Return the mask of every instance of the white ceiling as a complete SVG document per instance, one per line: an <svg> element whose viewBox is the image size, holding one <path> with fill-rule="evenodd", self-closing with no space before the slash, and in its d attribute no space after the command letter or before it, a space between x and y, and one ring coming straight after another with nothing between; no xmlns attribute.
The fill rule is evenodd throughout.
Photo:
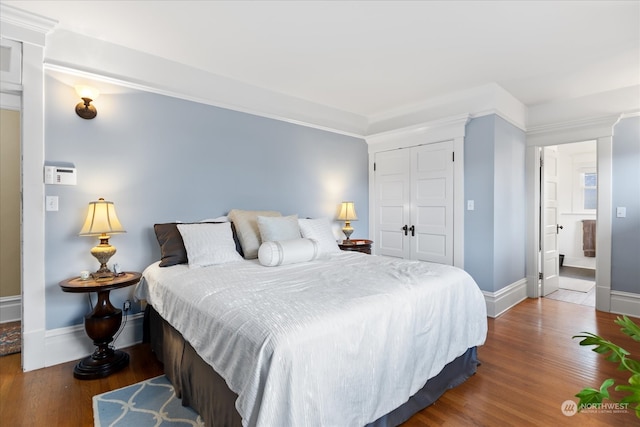
<svg viewBox="0 0 640 427"><path fill-rule="evenodd" d="M431 98L496 82L527 106L611 91L640 84L640 1L421 1L403 2L333 1L329 2L152 1L6 1L1 2L60 21L57 27L151 54L222 76L359 115L370 116L420 103Z"/></svg>

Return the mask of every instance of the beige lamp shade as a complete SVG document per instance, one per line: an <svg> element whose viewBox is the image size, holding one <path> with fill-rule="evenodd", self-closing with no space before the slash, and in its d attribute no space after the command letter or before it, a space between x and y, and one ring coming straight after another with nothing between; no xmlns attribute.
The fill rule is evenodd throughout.
<svg viewBox="0 0 640 427"><path fill-rule="evenodd" d="M113 202L105 201L102 197L97 201L89 203L89 208L85 222L79 234L81 236L99 236L103 234L109 234L124 233L126 232L118 219Z"/></svg>
<svg viewBox="0 0 640 427"><path fill-rule="evenodd" d="M357 215L355 209L354 202L342 202L340 211L339 215L337 219L347 221L358 220Z"/></svg>

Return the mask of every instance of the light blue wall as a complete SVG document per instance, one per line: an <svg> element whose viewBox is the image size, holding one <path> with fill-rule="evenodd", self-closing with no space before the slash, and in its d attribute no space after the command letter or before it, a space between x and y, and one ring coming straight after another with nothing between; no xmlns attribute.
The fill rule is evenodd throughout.
<svg viewBox="0 0 640 427"><path fill-rule="evenodd" d="M525 180L525 133L496 115L490 115L471 120L467 125L465 140L465 201L474 200L475 210L465 210L465 270L470 273L483 291L495 292L525 277L525 211L526 203Z"/></svg>
<svg viewBox="0 0 640 427"><path fill-rule="evenodd" d="M614 290L640 294L640 117L622 119L614 128L612 155L612 202L613 206L612 221L612 235L611 288ZM616 218L616 207L626 207L627 217L623 218Z"/></svg>
<svg viewBox="0 0 640 427"><path fill-rule="evenodd" d="M340 201L354 200L360 221L354 223L354 237L368 237L368 166L367 147L364 140L156 94L121 88L103 93L95 102L99 115L93 120L83 120L74 113L74 106L79 101L74 89L50 71L45 80L45 160L51 164L73 163L78 171L78 186L46 185L46 194L59 196L59 212L47 212L45 221L46 327L52 329L81 323L89 308L86 294L62 293L58 281L77 275L82 270L95 270L99 266L88 250L98 243L97 239L77 236L89 202L101 197L114 202L120 219L128 233L111 236L111 242L119 250L109 263L117 262L126 270L140 271L159 258L159 250L152 227L154 223L176 221L193 221L220 216L232 209L271 209L304 217L335 217ZM117 306L132 295L133 288L112 291L112 302Z"/></svg>
<svg viewBox="0 0 640 427"><path fill-rule="evenodd" d="M517 128L500 117L495 115L494 202L494 292L522 279L526 276L525 268L526 258L525 254L526 240L526 195L525 172L525 157L526 137L525 132Z"/></svg>
<svg viewBox="0 0 640 427"><path fill-rule="evenodd" d="M494 283L493 258L494 246L494 158L495 116L484 116L472 120L467 124L464 147L465 202L473 199L475 207L473 211L465 210L465 268L483 290L492 291Z"/></svg>

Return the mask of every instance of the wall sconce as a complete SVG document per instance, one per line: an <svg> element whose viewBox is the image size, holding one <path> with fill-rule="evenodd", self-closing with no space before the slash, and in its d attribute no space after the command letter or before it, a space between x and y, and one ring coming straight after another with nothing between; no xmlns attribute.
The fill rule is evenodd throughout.
<svg viewBox="0 0 640 427"><path fill-rule="evenodd" d="M92 119L96 117L97 113L95 106L91 105L91 102L96 99L99 95L99 91L96 89L89 86L81 85L76 85L75 88L78 95L82 98L83 102L77 103L75 110L78 115L79 116L84 119Z"/></svg>

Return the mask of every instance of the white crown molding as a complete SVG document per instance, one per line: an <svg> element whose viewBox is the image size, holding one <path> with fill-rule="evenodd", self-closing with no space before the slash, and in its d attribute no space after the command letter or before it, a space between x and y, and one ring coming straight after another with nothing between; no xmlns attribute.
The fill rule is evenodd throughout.
<svg viewBox="0 0 640 427"><path fill-rule="evenodd" d="M57 21L52 19L24 11L24 10L0 3L0 21L2 24L2 37L13 39L28 43L44 46L46 34L50 31L57 25Z"/></svg>
<svg viewBox="0 0 640 427"><path fill-rule="evenodd" d="M464 137L466 130L465 128L470 118L470 114L460 114L448 117L393 130L383 132L365 137L365 140L369 146L369 153L373 153L398 148L404 148L417 145L430 143Z"/></svg>
<svg viewBox="0 0 640 427"><path fill-rule="evenodd" d="M322 105L202 71L158 57L64 30L56 30L48 37L45 64L48 70L54 70L132 88L305 126L360 138L434 121L467 113L474 117L492 114L497 114L517 127L524 130L526 119L526 107L500 86L494 83L434 98L421 103L396 109L368 117Z"/></svg>
<svg viewBox="0 0 640 427"><path fill-rule="evenodd" d="M601 117L595 117L564 122L547 124L530 128L527 132L527 146L542 146L555 145L559 143L565 143L569 141L580 142L613 135L613 127L622 117L618 114Z"/></svg>
<svg viewBox="0 0 640 427"><path fill-rule="evenodd" d="M370 116L367 136L375 135L401 128L405 128L422 123L435 121L447 117L451 117L466 113L473 117L478 117L491 114L497 114L518 128L526 130L527 107L496 83L486 85L433 98L417 104L406 106Z"/></svg>
<svg viewBox="0 0 640 427"><path fill-rule="evenodd" d="M222 101L200 96L193 96L180 91L176 91L155 86L151 83L147 84L143 83L139 83L125 77L112 77L99 72L80 69L73 65L69 64L62 64L52 61L44 64L45 71L51 71L77 77L80 79L87 79L108 84L141 91L152 93L198 103L254 115L321 130L353 137L362 138L361 131L353 132L345 130L346 125L333 123L332 127L326 124L314 123L314 120L306 120L298 119L286 116L286 113L276 114L273 110L269 111L240 106L236 104L226 104ZM364 119L359 121L364 122Z"/></svg>
<svg viewBox="0 0 640 427"><path fill-rule="evenodd" d="M366 117L269 90L228 78L203 71L158 57L60 29L52 33L47 39L45 62L47 69L55 70L108 82L124 86L250 114L355 137L362 137L366 131L367 121Z"/></svg>
<svg viewBox="0 0 640 427"><path fill-rule="evenodd" d="M527 124L529 129L536 129L551 123L568 123L587 118L595 118L626 114L632 114L640 111L640 85L636 85L576 98L556 100L548 103L529 106Z"/></svg>

